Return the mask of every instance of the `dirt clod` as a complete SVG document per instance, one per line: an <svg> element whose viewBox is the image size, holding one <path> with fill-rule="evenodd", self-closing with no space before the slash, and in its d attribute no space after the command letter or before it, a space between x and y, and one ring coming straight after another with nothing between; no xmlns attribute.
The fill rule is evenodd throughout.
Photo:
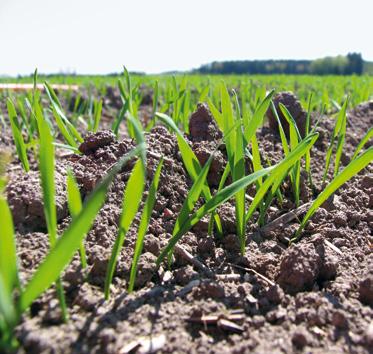
<svg viewBox="0 0 373 354"><path fill-rule="evenodd" d="M217 140L222 138L222 133L218 128L212 115L206 103L199 103L197 106L197 110L193 113L190 119L189 124L190 139L193 141L208 141Z"/></svg>
<svg viewBox="0 0 373 354"><path fill-rule="evenodd" d="M306 329L302 328L299 328L294 331L294 332L291 339L294 346L299 349L303 349L310 341L310 337L308 332Z"/></svg>
<svg viewBox="0 0 373 354"><path fill-rule="evenodd" d="M289 136L289 125L287 121L280 108L280 102L284 105L290 113L294 119L296 123L300 133L304 136L305 130L306 117L306 113L303 109L300 102L295 95L291 92L280 92L274 96L273 101L282 126L286 135ZM267 112L267 115L269 122L270 129L277 134L278 132L278 122L270 107Z"/></svg>
<svg viewBox="0 0 373 354"><path fill-rule="evenodd" d="M294 294L300 291L311 290L319 273L321 265L321 259L319 254L317 253L313 244L307 244L305 245L296 245L285 251L285 254L281 261L279 273L277 279L278 282L285 291L289 293Z"/></svg>
<svg viewBox="0 0 373 354"><path fill-rule="evenodd" d="M360 281L359 286L359 299L364 303L373 306L373 274L370 274Z"/></svg>
<svg viewBox="0 0 373 354"><path fill-rule="evenodd" d="M115 135L110 131L101 131L97 133L90 133L84 138L84 142L79 146L79 151L80 151L86 155L94 152L100 148L110 144L111 143L115 141Z"/></svg>

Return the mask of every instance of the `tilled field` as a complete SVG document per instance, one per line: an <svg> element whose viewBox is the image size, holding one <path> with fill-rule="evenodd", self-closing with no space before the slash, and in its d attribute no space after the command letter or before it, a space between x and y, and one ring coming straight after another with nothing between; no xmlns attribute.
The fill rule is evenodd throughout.
<svg viewBox="0 0 373 354"><path fill-rule="evenodd" d="M135 293L126 292L137 230L130 228L116 270L109 301L104 301L103 288L108 259L117 235L123 192L133 164L128 164L117 176L85 242L89 267L83 273L78 254L62 276L71 319L63 324L55 290L49 290L31 306L30 312L16 329L16 335L20 343L19 353L145 353L158 351L164 353L245 353L309 352L316 353L370 353L373 346L373 165L369 166L335 193L316 213L307 226L300 241L288 247L288 241L296 230L307 208L288 221L271 227L272 221L294 209L290 187L285 185L283 204L271 206L264 228L252 223L248 224L246 252L241 256L236 232L234 201L226 203L218 209L224 233L221 239L208 235L208 218L204 218L178 242L171 269L164 266L155 272L156 258L171 236L175 221L192 183L184 167L175 136L161 125L156 125L146 136L148 177L147 190L161 156L165 159L156 201L140 261ZM27 175L20 169L17 160L8 166L9 183L6 191L17 232L17 247L22 280L28 279L49 249L37 163L30 156L31 170ZM74 172L83 195L88 195L115 162L134 146L134 142L125 136L119 142L108 129L87 136L79 148L83 155L59 154L56 165L56 203L59 228L63 230L70 222L66 197L66 175L69 168ZM200 104L190 120L188 141L202 165L220 143L221 135L206 105ZM301 206L307 203L324 187L321 182L326 153L335 121L325 115L316 130L321 134L312 151L312 169L316 191L311 191L303 175L301 186ZM346 141L341 165L348 163L358 143L373 123L373 101L359 105L348 113ZM281 141L272 128L265 124L258 133L259 146L264 156L274 163L283 157ZM209 185L216 190L227 161L224 145L216 153L208 177ZM0 137L0 148L13 146L10 133ZM143 115L152 108L144 105L139 113ZM252 198L254 190L249 188L247 199ZM140 222L137 216L135 226Z"/></svg>

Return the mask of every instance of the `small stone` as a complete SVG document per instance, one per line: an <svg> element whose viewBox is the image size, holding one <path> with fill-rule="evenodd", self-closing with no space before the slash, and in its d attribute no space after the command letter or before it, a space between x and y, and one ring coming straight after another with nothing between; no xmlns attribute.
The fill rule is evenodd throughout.
<svg viewBox="0 0 373 354"><path fill-rule="evenodd" d="M364 334L364 341L367 346L372 348L373 346L373 320L367 327Z"/></svg>
<svg viewBox="0 0 373 354"><path fill-rule="evenodd" d="M303 349L309 342L310 340L309 335L305 329L301 328L297 328L294 332L292 336L292 342L295 347L299 349Z"/></svg>
<svg viewBox="0 0 373 354"><path fill-rule="evenodd" d="M191 265L186 265L174 271L174 277L176 282L181 285L185 285L189 283L192 279L198 275L198 274L193 268Z"/></svg>
<svg viewBox="0 0 373 354"><path fill-rule="evenodd" d="M136 288L144 286L153 276L156 269L156 256L149 252L146 252L140 256L140 259L138 265L138 273L136 279L135 284Z"/></svg>
<svg viewBox="0 0 373 354"><path fill-rule="evenodd" d="M198 242L197 248L198 252L203 254L208 253L206 254L211 253L214 251L215 245L214 241L212 237L208 236L201 239Z"/></svg>
<svg viewBox="0 0 373 354"><path fill-rule="evenodd" d="M362 178L361 183L362 188L366 189L371 188L373 187L373 174L369 174L367 175L366 175Z"/></svg>
<svg viewBox="0 0 373 354"><path fill-rule="evenodd" d="M364 279L360 281L359 288L359 297L360 301L368 305L373 306L373 274L369 274L369 275L364 278Z"/></svg>
<svg viewBox="0 0 373 354"><path fill-rule="evenodd" d="M163 211L163 218L166 219L172 219L174 215L172 211L170 209L166 208Z"/></svg>
<svg viewBox="0 0 373 354"><path fill-rule="evenodd" d="M277 310L273 310L267 313L266 317L267 321L273 324L277 324L283 322L286 317L287 312L286 311L285 309L281 308Z"/></svg>
<svg viewBox="0 0 373 354"><path fill-rule="evenodd" d="M236 252L240 250L240 246L238 237L234 234L229 234L225 236L222 241L226 250Z"/></svg>
<svg viewBox="0 0 373 354"><path fill-rule="evenodd" d="M211 298L215 299L224 298L225 296L225 292L224 287L219 284L215 282L209 281L205 281L200 284L200 285L196 290L196 297Z"/></svg>
<svg viewBox="0 0 373 354"><path fill-rule="evenodd" d="M85 137L84 141L79 147L79 151L80 151L86 155L94 152L100 148L110 144L115 141L116 138L114 134L110 131L99 131L101 132L94 133L90 133Z"/></svg>
<svg viewBox="0 0 373 354"><path fill-rule="evenodd" d="M332 324L339 329L341 329L342 330L347 328L348 326L348 321L345 315L342 311L338 310L334 312L332 318Z"/></svg>
<svg viewBox="0 0 373 354"><path fill-rule="evenodd" d="M62 321L62 313L60 305L59 307L59 302L57 299L53 299L49 301L47 310L46 311L44 316L43 317L43 322L47 324L55 324L53 325L60 324Z"/></svg>
<svg viewBox="0 0 373 354"><path fill-rule="evenodd" d="M272 286L267 290L266 295L269 301L274 304L280 304L284 296L284 292L279 285L276 284Z"/></svg>
<svg viewBox="0 0 373 354"><path fill-rule="evenodd" d="M156 256L158 256L160 252L160 243L159 239L154 236L153 234L148 234L150 235L146 235L144 243L144 250L145 252L149 252L155 255Z"/></svg>

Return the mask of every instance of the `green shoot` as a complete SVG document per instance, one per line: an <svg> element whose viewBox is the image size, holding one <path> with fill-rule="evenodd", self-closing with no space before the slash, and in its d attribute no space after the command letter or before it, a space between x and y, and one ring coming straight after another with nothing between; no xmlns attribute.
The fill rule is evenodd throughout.
<svg viewBox="0 0 373 354"><path fill-rule="evenodd" d="M80 193L78 185L74 176L69 169L67 179L67 197L69 210L71 215L72 219L76 218L82 210L82 202ZM85 253L84 243L82 243L79 250L82 267L83 269L87 267L86 252Z"/></svg>
<svg viewBox="0 0 373 354"><path fill-rule="evenodd" d="M145 202L141 219L140 224L138 230L138 234L135 247L130 276L128 291L131 292L133 291L135 284L136 277L139 259L141 255L143 247L144 239L150 220L151 216L154 206L161 172L163 164L163 159L161 159L157 167L152 183L150 187L148 196Z"/></svg>
<svg viewBox="0 0 373 354"><path fill-rule="evenodd" d="M358 155L363 148L366 143L373 137L373 127L371 127L365 135L358 145L352 158L353 161Z"/></svg>
<svg viewBox="0 0 373 354"><path fill-rule="evenodd" d="M369 164L373 161L373 147L371 147L355 159L350 162L340 173L335 176L333 180L329 183L314 201L303 219L301 224L292 241L294 241L298 239L308 220L312 217L315 212L336 190L346 182L357 174Z"/></svg>
<svg viewBox="0 0 373 354"><path fill-rule="evenodd" d="M53 139L48 125L44 119L39 126L40 140L39 165L41 184L43 192L43 196L44 212L48 231L50 247L52 249L54 248L57 238L57 220L55 202L55 185L54 183L55 167ZM57 291L61 307L63 320L67 321L67 311L61 278L57 280Z"/></svg>
<svg viewBox="0 0 373 354"><path fill-rule="evenodd" d="M110 295L110 287L119 255L124 243L126 235L135 217L141 202L145 181L145 173L144 166L141 160L138 160L135 165L126 186L122 203L122 213L120 217L118 235L115 241L107 268L104 289L105 295L105 299L108 299Z"/></svg>
<svg viewBox="0 0 373 354"><path fill-rule="evenodd" d="M57 241L44 260L34 274L22 293L19 302L19 309L20 313L24 312L38 296L39 296L56 281L65 267L69 264L75 253L79 248L85 236L89 231L94 220L105 200L108 188L116 175L126 163L138 155L145 146L138 146L130 152L122 157L95 188L86 201L81 211Z"/></svg>
<svg viewBox="0 0 373 354"><path fill-rule="evenodd" d="M253 200L245 217L245 222L247 224L254 212L262 201L267 192L271 186L275 186L272 190L272 194L274 189L276 190L288 172L304 155L314 144L318 137L317 133L311 134L302 141L281 161L277 164L269 168L268 168L271 172L260 188L257 192Z"/></svg>
<svg viewBox="0 0 373 354"><path fill-rule="evenodd" d="M307 173L309 182L311 189L313 189L312 175L311 170L311 158L310 151L308 151L305 156L305 169ZM308 103L306 120L305 131L305 136L309 135L310 127L311 113L312 97L312 93L311 93L308 98Z"/></svg>
<svg viewBox="0 0 373 354"><path fill-rule="evenodd" d="M78 147L75 139L80 143L83 142L83 139L73 124L68 120L63 111L60 103L54 91L50 85L46 81L44 84L46 92L51 102L51 106L54 117L57 125L65 139L68 144L74 147Z"/></svg>
<svg viewBox="0 0 373 354"><path fill-rule="evenodd" d="M286 107L286 106L280 103L280 109L287 121L289 125L290 139L290 147L292 152L298 145L299 141L301 137L296 123L291 114ZM298 161L293 168L290 176L293 187L293 190L295 201L296 206L299 206L300 200L300 161Z"/></svg>
<svg viewBox="0 0 373 354"><path fill-rule="evenodd" d="M19 158L25 171L28 172L30 168L29 169L29 164L27 156L26 146L17 120L17 115L13 102L8 97L7 101L7 105L8 113L12 131L13 136L16 147L16 150Z"/></svg>
<svg viewBox="0 0 373 354"><path fill-rule="evenodd" d="M160 113L156 113L157 118L158 118L170 129L176 134L179 148L186 169L193 181L197 181L196 180L202 169L202 168L196 156L191 148L185 139L183 135L176 125L174 121L168 116L164 114ZM216 226L218 235L221 236L222 234L222 228L220 218L218 214L214 214L213 217ZM211 191L206 181L202 192L206 200L211 199Z"/></svg>
<svg viewBox="0 0 373 354"><path fill-rule="evenodd" d="M326 162L325 169L323 177L323 182L325 182L328 173L335 140L338 138L338 142L335 162L334 173L334 177L338 173L340 157L342 152L345 137L346 123L346 112L348 103L348 99L346 99L341 109L338 114L332 136L326 155Z"/></svg>
<svg viewBox="0 0 373 354"><path fill-rule="evenodd" d="M210 199L204 204L191 216L185 221L176 234L172 236L167 245L161 252L157 260L158 267L162 261L169 253L174 247L184 234L190 230L197 222L207 214L212 212L218 207L225 202L234 196L236 193L245 188L254 182L259 178L264 176L269 173L270 169L264 169L247 176L246 176L224 188Z"/></svg>
<svg viewBox="0 0 373 354"><path fill-rule="evenodd" d="M93 132L97 132L99 127L99 124L101 119L102 113L102 109L103 101L101 100L99 101L95 101L94 104L94 119Z"/></svg>

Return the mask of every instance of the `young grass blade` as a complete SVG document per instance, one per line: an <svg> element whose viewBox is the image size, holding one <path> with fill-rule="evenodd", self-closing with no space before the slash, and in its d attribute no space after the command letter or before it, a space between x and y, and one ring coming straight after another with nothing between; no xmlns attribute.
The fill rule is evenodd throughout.
<svg viewBox="0 0 373 354"><path fill-rule="evenodd" d="M7 100L7 105L8 113L12 131L13 136L16 147L16 150L19 158L25 171L28 172L29 170L29 164L27 156L26 148L22 134L19 128L17 118L17 114L13 103L9 97Z"/></svg>
<svg viewBox="0 0 373 354"><path fill-rule="evenodd" d="M55 202L55 183L54 185L55 167L54 152L53 139L47 122L43 120L40 127L40 140L39 163L40 176L43 193L43 200L44 212L48 231L50 246L51 250L55 246L57 235L57 220ZM58 278L56 286L64 321L67 319L67 309L62 285L62 281Z"/></svg>
<svg viewBox="0 0 373 354"><path fill-rule="evenodd" d="M163 164L163 157L159 163L155 172L152 183L150 187L148 196L145 203L139 227L131 269L130 276L129 286L128 291L131 292L133 291L135 284L136 277L138 265L138 262L142 252L144 239L150 220L151 216L154 206L161 172Z"/></svg>
<svg viewBox="0 0 373 354"><path fill-rule="evenodd" d="M127 162L139 154L140 150L145 146L138 146L130 152L122 157L95 188L88 198L79 214L73 221L56 243L34 274L23 292L21 293L19 305L20 311L23 312L31 305L34 300L38 297L56 281L63 270L69 263L80 246L83 239L90 229L95 217L99 211L105 200L108 188L115 176Z"/></svg>
<svg viewBox="0 0 373 354"><path fill-rule="evenodd" d="M39 163L40 176L43 193L44 210L45 216L49 237L51 247L53 247L57 237L57 223L55 203L55 192L54 175L55 167L54 152L53 139L48 124L44 120L40 127L40 140Z"/></svg>
<svg viewBox="0 0 373 354"><path fill-rule="evenodd" d="M160 113L156 113L157 118L158 118L170 129L176 133L177 139L180 152L181 153L185 168L194 182L197 179L202 169L198 159L180 131L173 120L165 114ZM220 217L215 213L213 217L217 228L218 235L221 236L222 234L222 227ZM209 187L207 183L205 183L202 192L206 200L211 199L211 192Z"/></svg>
<svg viewBox="0 0 373 354"><path fill-rule="evenodd" d="M221 108L223 120L223 130L224 140L226 145L228 160L231 166L231 171L234 176L234 167L235 161L234 163L235 149L237 148L236 141L236 131L228 135L227 132L234 126L235 122L233 111L229 94L227 89L224 83L222 81L221 86Z"/></svg>
<svg viewBox="0 0 373 354"><path fill-rule="evenodd" d="M94 108L94 119L93 132L95 132L96 133L98 131L99 125L101 119L102 113L102 108L103 102L101 99L99 102L95 101Z"/></svg>
<svg viewBox="0 0 373 354"><path fill-rule="evenodd" d="M146 142L145 138L141 124L138 119L134 118L132 114L129 111L128 117L128 121L131 126L133 130L134 136L138 145L142 145L146 146ZM145 170L147 160L146 157L146 148L140 152L140 157L143 164Z"/></svg>
<svg viewBox="0 0 373 354"><path fill-rule="evenodd" d="M244 133L246 141L248 144L252 139L252 138L259 126L262 124L264 116L270 104L275 91L271 90L266 96L263 100L257 107L252 118L248 121L247 122L247 117L245 118L244 116L244 119L245 133Z"/></svg>
<svg viewBox="0 0 373 354"><path fill-rule="evenodd" d="M210 88L211 87L207 86L200 92L200 95L198 101L201 102L205 102L207 97L208 97L209 92Z"/></svg>
<svg viewBox="0 0 373 354"><path fill-rule="evenodd" d="M177 234L182 226L188 218L200 196L204 185L205 185L209 169L214 158L214 154L211 154L209 158L203 167L200 173L191 187L180 211L173 230L173 236ZM229 164L226 165L229 166Z"/></svg>
<svg viewBox="0 0 373 354"><path fill-rule="evenodd" d="M334 178L324 189L314 201L311 206L307 213L303 219L301 224L295 236L292 240L293 241L297 240L309 219L312 217L315 212L336 190L350 179L356 175L370 163L373 161L373 147L371 147L355 159L353 160L337 175Z"/></svg>
<svg viewBox="0 0 373 354"><path fill-rule="evenodd" d="M76 143L74 138L69 131L65 125L59 114L57 112L55 108L55 107L52 106L52 112L54 117L56 121L56 123L62 135L67 143L68 144L74 148L77 149L78 147L77 143Z"/></svg>
<svg viewBox="0 0 373 354"><path fill-rule="evenodd" d="M150 121L147 125L145 129L145 131L149 132L154 126L155 122L155 114L157 110L158 104L159 91L159 87L158 80L156 80L154 84L153 102L153 106L152 113Z"/></svg>
<svg viewBox="0 0 373 354"><path fill-rule="evenodd" d="M223 131L224 127L223 126L223 118L222 114L214 104L209 97L208 99L207 97L207 102L210 110L212 114L215 119L220 130Z"/></svg>
<svg viewBox="0 0 373 354"><path fill-rule="evenodd" d="M286 136L283 128L275 106L271 100L271 109L277 121L282 145L284 151L284 155L287 156L289 152L289 148Z"/></svg>
<svg viewBox="0 0 373 354"><path fill-rule="evenodd" d="M20 284L18 275L16 251L15 243L13 222L10 210L5 197L0 193L0 214L2 218L2 227L0 241L0 322L2 322L0 328L1 333L0 336L0 350L2 346L2 342L8 344L12 337L13 329L17 322L17 315L13 299L13 292L16 287L20 288Z"/></svg>
<svg viewBox="0 0 373 354"><path fill-rule="evenodd" d="M236 94L234 91L235 100L237 129L236 127L235 141L236 145L235 150L233 153L233 159L234 163L232 172L233 181L237 181L245 176L244 147L244 140L241 122L239 102ZM245 243L245 203L245 190L243 189L238 192L235 196L235 203L236 225L237 233L240 241L241 249L241 253L244 253Z"/></svg>
<svg viewBox="0 0 373 354"><path fill-rule="evenodd" d="M122 248L127 232L135 217L141 202L145 181L145 171L143 163L140 159L136 162L129 179L124 194L122 204L122 213L120 217L118 235L115 241L107 268L104 289L105 295L105 299L108 299L110 295L110 287L116 266L118 257Z"/></svg>
<svg viewBox="0 0 373 354"><path fill-rule="evenodd" d="M63 111L60 103L55 93L50 85L45 81L44 86L47 94L51 102L53 114L55 118L60 129L62 125L64 128L61 132L66 140L67 135L71 136L70 140L75 138L79 143L83 142L83 139L73 124L68 120Z"/></svg>
<svg viewBox="0 0 373 354"><path fill-rule="evenodd" d="M112 128L113 131L116 136L118 137L119 133L119 128L121 123L125 117L126 114L129 109L129 101L127 100L124 104L120 111L119 111L118 115L113 123Z"/></svg>
<svg viewBox="0 0 373 354"><path fill-rule="evenodd" d="M1 234L0 241L0 274L2 274L3 283L9 293L11 293L15 287L19 285L16 254L15 242L14 235L14 229L13 222L10 210L5 197L0 194L0 213L2 220Z"/></svg>
<svg viewBox="0 0 373 354"><path fill-rule="evenodd" d="M342 126L343 125L345 120L346 112L348 102L347 98L338 114L335 126L333 132L332 136L326 155L326 162L325 169L323 177L323 182L325 182L329 169L330 165L331 157L333 150L334 142L337 137L340 133ZM340 142L339 145L341 145ZM341 142L342 144L342 139Z"/></svg>
<svg viewBox="0 0 373 354"><path fill-rule="evenodd" d="M343 105L341 111L340 110L342 117L342 122L339 133L338 137L338 141L336 151L334 167L334 173L333 178L337 175L339 171L340 161L342 154L344 144L345 140L346 130L347 120L347 116L346 111L348 103L348 98Z"/></svg>
<svg viewBox="0 0 373 354"><path fill-rule="evenodd" d="M57 148L68 150L72 151L73 152L76 154L81 154L81 153L78 148L68 145L54 142L53 142L53 145Z"/></svg>
<svg viewBox="0 0 373 354"><path fill-rule="evenodd" d="M280 109L288 123L289 127L290 137L290 142L291 150L294 150L298 144L299 140L302 139L299 131L295 121L291 114L286 107L286 106L281 103L279 105ZM291 181L293 186L293 190L295 201L296 206L299 207L300 197L300 161L296 162L291 174Z"/></svg>
<svg viewBox="0 0 373 354"><path fill-rule="evenodd" d="M306 153L305 158L305 169L307 173L310 186L312 190L314 189L312 180L311 167L311 159L310 150ZM306 137L309 133L310 128L311 112L312 97L312 93L309 94L308 102L307 113L305 131L305 135Z"/></svg>
<svg viewBox="0 0 373 354"><path fill-rule="evenodd" d="M67 196L68 206L72 219L77 217L81 211L82 207L82 202L80 193L78 185L74 176L69 169L67 179ZM82 267L84 269L87 265L86 254L85 249L83 241L80 246L80 250L79 250Z"/></svg>
<svg viewBox="0 0 373 354"><path fill-rule="evenodd" d="M288 170L293 167L296 162L313 146L318 137L318 133L314 133L305 138L305 139L280 162L270 168L272 172L270 174L264 182L261 187L257 192L252 202L246 215L245 221L246 225L254 212L261 202L270 187L275 183L284 178Z"/></svg>
<svg viewBox="0 0 373 354"><path fill-rule="evenodd" d="M371 127L363 138L358 145L354 154L352 158L353 161L358 155L363 148L366 143L373 137L373 127Z"/></svg>
<svg viewBox="0 0 373 354"><path fill-rule="evenodd" d="M17 313L13 302L13 298L12 289L8 289L6 282L3 277L3 273L0 273L0 322L2 325L4 332L5 333L1 333L0 340L0 350L1 348L2 341L7 342L12 335L13 329L17 322Z"/></svg>
<svg viewBox="0 0 373 354"><path fill-rule="evenodd" d="M223 189L215 195L196 211L192 216L187 219L179 230L169 241L166 247L162 251L157 260L158 267L166 255L171 251L184 234L190 230L197 222L207 214L212 212L218 207L225 202L234 196L236 193L245 188L254 182L259 178L264 176L269 173L271 169L263 169L263 170L256 172L237 181L231 184Z"/></svg>

